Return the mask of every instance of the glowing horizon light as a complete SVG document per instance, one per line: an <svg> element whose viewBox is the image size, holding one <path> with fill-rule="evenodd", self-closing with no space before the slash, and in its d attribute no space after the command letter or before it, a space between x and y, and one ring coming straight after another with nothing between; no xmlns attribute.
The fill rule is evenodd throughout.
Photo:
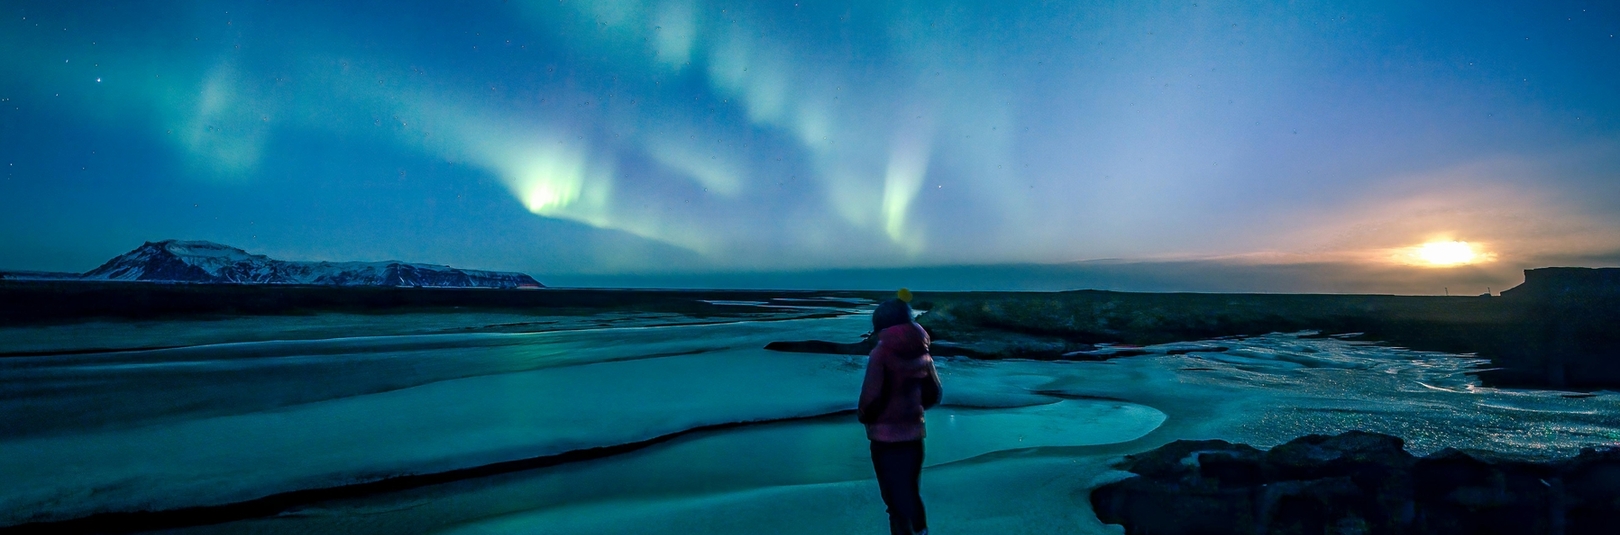
<svg viewBox="0 0 1620 535"><path fill-rule="evenodd" d="M1482 259L1483 255L1472 245L1463 241L1437 241L1423 244L1417 247L1415 253L1418 258L1428 265L1438 267L1446 267L1470 264Z"/></svg>

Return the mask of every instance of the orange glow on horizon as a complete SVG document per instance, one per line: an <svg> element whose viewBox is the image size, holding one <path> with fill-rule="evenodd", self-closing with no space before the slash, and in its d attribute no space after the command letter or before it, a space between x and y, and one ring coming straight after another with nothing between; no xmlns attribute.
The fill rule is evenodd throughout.
<svg viewBox="0 0 1620 535"><path fill-rule="evenodd" d="M1495 255L1486 251L1478 244L1452 240L1437 240L1402 249L1397 258L1407 264L1428 267L1454 267L1481 263L1493 260Z"/></svg>

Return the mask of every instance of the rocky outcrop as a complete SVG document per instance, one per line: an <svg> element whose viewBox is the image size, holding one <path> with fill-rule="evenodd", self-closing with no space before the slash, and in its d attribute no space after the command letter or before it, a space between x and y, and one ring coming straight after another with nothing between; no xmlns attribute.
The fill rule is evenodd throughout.
<svg viewBox="0 0 1620 535"><path fill-rule="evenodd" d="M1488 348L1480 353L1491 358L1497 369L1483 373L1482 377L1492 384L1512 386L1609 387L1620 385L1620 268L1543 268L1525 270L1525 283L1503 292L1502 306L1514 311L1518 318L1515 327L1521 334L1507 343Z"/></svg>
<svg viewBox="0 0 1620 535"><path fill-rule="evenodd" d="M875 343L869 338L859 342L845 343L817 340L795 341L777 341L768 343L764 349L768 350L786 352L849 355L867 355L874 349Z"/></svg>
<svg viewBox="0 0 1620 535"><path fill-rule="evenodd" d="M1597 297L1620 298L1620 268L1550 267L1524 270L1525 283L1502 292L1502 296L1520 299L1583 299Z"/></svg>
<svg viewBox="0 0 1620 535"><path fill-rule="evenodd" d="M1219 440L1178 441L1148 452L1127 457L1123 468L1137 475L1099 488L1090 495L1093 507L1102 522L1123 525L1128 534L1176 535L1181 534L1611 534L1620 528L1620 449L1586 449L1577 457L1544 462L1510 459L1449 449L1419 459L1407 453L1398 437L1354 431L1334 436L1309 435L1265 451Z"/></svg>

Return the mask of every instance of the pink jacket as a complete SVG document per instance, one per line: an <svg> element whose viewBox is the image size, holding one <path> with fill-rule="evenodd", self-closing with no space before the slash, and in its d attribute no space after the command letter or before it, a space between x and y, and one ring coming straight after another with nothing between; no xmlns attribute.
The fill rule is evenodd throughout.
<svg viewBox="0 0 1620 535"><path fill-rule="evenodd" d="M899 442L922 439L925 434L923 411L940 403L941 385L929 351L930 338L922 327L913 322L888 327L878 334L879 342L870 354L858 406L858 418L865 425L869 440L880 442Z"/></svg>

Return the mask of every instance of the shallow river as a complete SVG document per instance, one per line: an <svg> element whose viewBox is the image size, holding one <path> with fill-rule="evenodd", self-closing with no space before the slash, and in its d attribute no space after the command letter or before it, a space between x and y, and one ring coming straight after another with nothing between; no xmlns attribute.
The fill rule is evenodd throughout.
<svg viewBox="0 0 1620 535"><path fill-rule="evenodd" d="M869 323L860 313L842 317L701 323L663 319L532 333L396 334L363 337L212 343L165 349L0 358L0 522L0 526L79 517L99 512L166 509L237 502L300 489L333 487L409 474L429 474L642 441L705 427L634 451L594 459L303 506L281 515L178 530L202 533L880 533L886 525L860 427L851 414L865 357L767 352L760 348L772 340L854 340ZM1111 533L1090 513L1086 491L1123 475L1109 467L1119 456L1183 438L1220 438L1268 447L1302 434L1361 429L1400 435L1417 455L1448 447L1486 449L1536 457L1573 454L1579 447L1620 442L1620 395L1483 389L1466 373L1483 363L1463 356L1411 351L1337 339L1278 335L1160 346L1150 355L1103 362L979 361L938 357L946 403L929 413L923 492L934 533ZM174 332L207 329L206 323L165 327Z"/></svg>

